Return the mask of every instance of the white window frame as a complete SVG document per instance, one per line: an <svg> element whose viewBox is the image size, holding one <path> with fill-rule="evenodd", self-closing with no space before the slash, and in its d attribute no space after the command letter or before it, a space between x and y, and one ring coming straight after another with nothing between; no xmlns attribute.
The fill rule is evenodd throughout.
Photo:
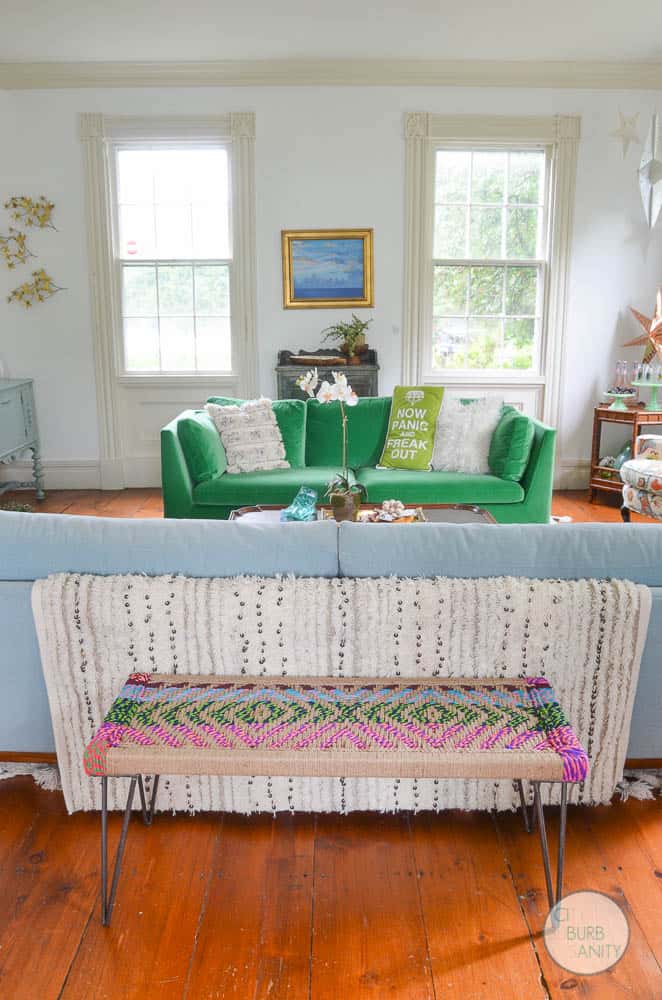
<svg viewBox="0 0 662 1000"><path fill-rule="evenodd" d="M122 461L118 396L121 387L155 388L204 386L212 377L216 387L229 395L251 397L257 394L256 312L255 153L255 116L252 111L211 116L134 117L84 113L79 116L79 131L84 153L85 200L100 436L101 465ZM125 371L121 300L121 266L115 254L117 206L116 187L116 150L144 146L223 145L229 152L230 212L232 255L230 288L232 372L219 374L203 372L171 373L134 373Z"/></svg>
<svg viewBox="0 0 662 1000"><path fill-rule="evenodd" d="M403 338L402 379L405 384L434 383L463 388L474 386L532 389L539 400L538 415L546 422L558 427L560 412L561 386L578 141L580 137L580 118L576 116L448 116L419 112L405 113L406 178L405 288ZM538 365L535 372L521 372L517 370L432 370L434 188L437 150L450 148L483 149L508 148L545 148L547 158L546 181L546 261Z"/></svg>

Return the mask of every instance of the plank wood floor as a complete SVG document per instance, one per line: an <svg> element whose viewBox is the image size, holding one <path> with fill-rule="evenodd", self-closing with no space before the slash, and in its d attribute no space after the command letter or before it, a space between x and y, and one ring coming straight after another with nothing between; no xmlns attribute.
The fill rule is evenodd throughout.
<svg viewBox="0 0 662 1000"><path fill-rule="evenodd" d="M141 488L117 491L83 490L49 490L44 501L34 501L34 494L30 491L7 493L0 497L0 506L12 502L30 504L35 512L61 513L94 516L140 518L164 516L160 490L156 488ZM613 522L622 523L619 510L619 498L606 495L594 504L589 501L588 491L559 491L554 494L552 508L553 514L560 516L570 516L575 522ZM632 521L654 525L654 520L632 513Z"/></svg>
<svg viewBox="0 0 662 1000"><path fill-rule="evenodd" d="M598 1000L662 1000L662 812L659 801L617 803L609 808L569 808L566 891L590 887L605 891L626 910L632 941L622 961L611 971L591 978L573 975L556 966L547 954L540 934L546 913L544 882L537 837L525 835L518 815L466 813L376 815L184 816L159 815L151 829L133 820L111 929L99 923L98 815L80 813L67 817L60 793L41 791L28 777L0 781L0 1000L412 1000L562 1000L573 996ZM117 492L51 491L36 511L121 517L162 517L160 491L146 489ZM620 521L614 501L590 505L584 492L555 494L553 512L580 521ZM119 835L119 816L111 817L111 851ZM557 832L557 817L552 809L550 823L552 850Z"/></svg>
<svg viewBox="0 0 662 1000"><path fill-rule="evenodd" d="M659 802L629 801L599 808L569 807L566 891L590 887L606 892L626 910L632 942L622 961L609 972L586 978L568 973L550 961L541 938L546 898L537 837L524 834L519 815L456 812L386 815L175 816L158 814L151 829L133 819L111 928L102 928L99 917L98 815L79 813L67 817L60 793L39 790L29 777L0 781L0 996L5 1000L381 1000L560 1000L572 996L602 1000L658 1000L662 995L662 811ZM119 835L119 814L110 823L111 851ZM555 844L558 817L550 810L550 836Z"/></svg>

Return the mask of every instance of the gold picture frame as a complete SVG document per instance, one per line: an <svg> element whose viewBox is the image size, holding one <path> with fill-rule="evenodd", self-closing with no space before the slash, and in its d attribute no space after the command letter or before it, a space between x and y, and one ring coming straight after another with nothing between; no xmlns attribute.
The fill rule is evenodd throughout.
<svg viewBox="0 0 662 1000"><path fill-rule="evenodd" d="M336 308L374 307L373 253L373 229L320 229L316 230L285 230L281 232L283 272L283 304L285 309Z"/></svg>

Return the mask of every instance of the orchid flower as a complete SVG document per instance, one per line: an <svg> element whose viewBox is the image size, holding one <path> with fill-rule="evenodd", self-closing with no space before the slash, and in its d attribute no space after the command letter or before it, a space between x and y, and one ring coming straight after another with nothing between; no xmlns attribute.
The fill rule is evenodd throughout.
<svg viewBox="0 0 662 1000"><path fill-rule="evenodd" d="M316 367L312 370L309 370L306 374L297 379L296 383L308 396L313 397L316 389L319 383L318 371Z"/></svg>
<svg viewBox="0 0 662 1000"><path fill-rule="evenodd" d="M317 394L317 399L322 403L327 403L339 399L338 388L337 384L331 385L327 380L323 381Z"/></svg>

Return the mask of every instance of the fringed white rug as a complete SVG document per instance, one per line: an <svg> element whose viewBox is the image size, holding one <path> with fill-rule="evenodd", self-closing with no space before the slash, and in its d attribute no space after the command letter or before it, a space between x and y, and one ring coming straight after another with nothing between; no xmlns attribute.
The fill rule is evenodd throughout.
<svg viewBox="0 0 662 1000"><path fill-rule="evenodd" d="M650 610L650 592L628 581L492 579L370 579L268 578L193 579L181 577L59 575L34 583L33 607L48 692L64 795L69 811L99 808L100 782L84 776L82 753L127 675L134 671L260 675L379 676L548 676L592 763L588 781L570 791L571 802L608 803L622 775L640 661ZM203 778L163 779L159 793L160 808L246 812L288 810L327 811L415 809L512 809L517 803L513 782L428 781L371 779ZM110 781L111 807L124 808L125 781ZM554 786L551 801L558 800L559 786Z"/></svg>

